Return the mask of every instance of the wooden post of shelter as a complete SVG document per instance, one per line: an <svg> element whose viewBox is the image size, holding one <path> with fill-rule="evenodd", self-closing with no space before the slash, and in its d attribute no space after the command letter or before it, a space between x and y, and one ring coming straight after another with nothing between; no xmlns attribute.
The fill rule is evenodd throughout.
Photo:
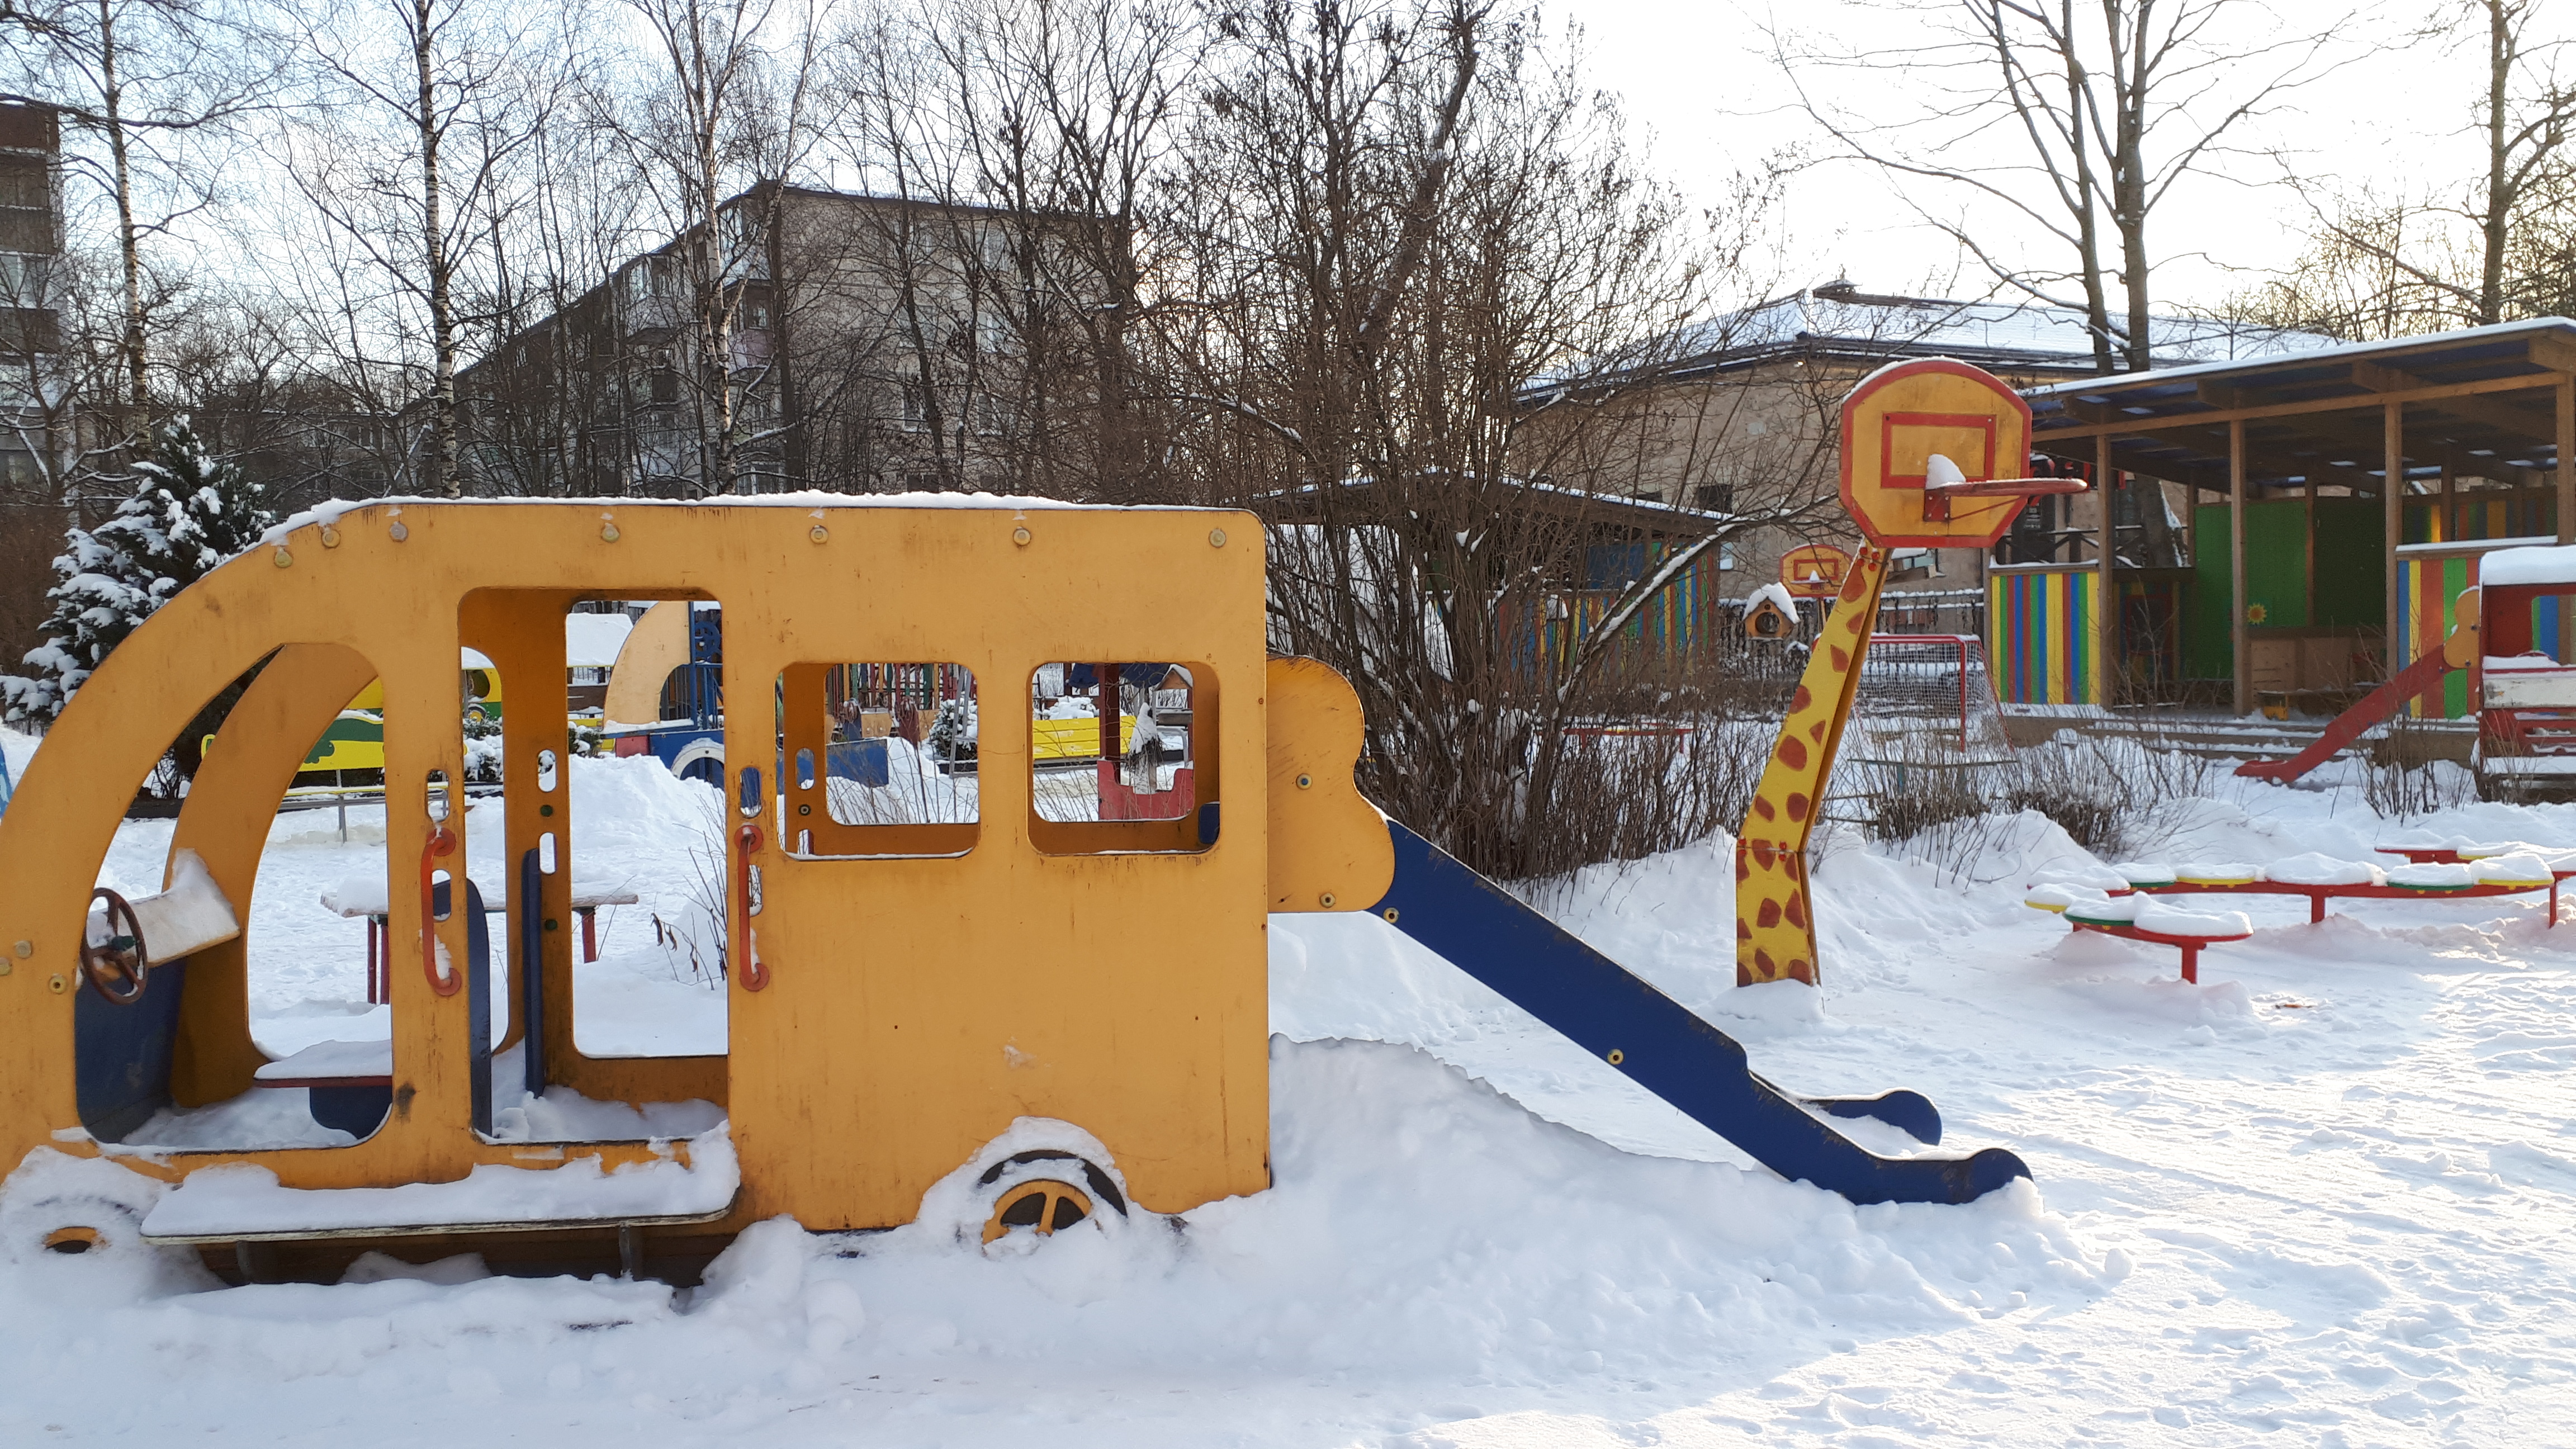
<svg viewBox="0 0 2576 1449"><path fill-rule="evenodd" d="M2562 373L2554 389L2555 409L2555 539L2561 545L2576 543L2576 377ZM2576 638L2576 597L2562 596L2558 602L2558 656L2562 663L2576 660L2576 648L2571 648L2571 638Z"/></svg>
<svg viewBox="0 0 2576 1449"><path fill-rule="evenodd" d="M2098 606L2094 623L2095 701L2106 708L2115 703L2114 672L2122 672L2119 652L2119 604L2114 571L2115 498L2111 437L2106 434L2096 439L2096 489L2099 513L2097 552L2098 582Z"/></svg>
<svg viewBox="0 0 2576 1449"><path fill-rule="evenodd" d="M2229 567L2231 614L2229 629L2233 664L2232 713L2242 717L2253 709L2250 625L2247 599L2246 538L2247 496L2245 424L2242 418L2229 421Z"/></svg>
<svg viewBox="0 0 2576 1449"><path fill-rule="evenodd" d="M2384 472L2383 477L2383 556L2385 652L2384 661L2385 677L2393 679L2408 661L2403 654L2404 645L2400 635L2401 605L2397 548L2402 540L2402 501L2405 471L2403 452L2403 403L2391 400L2383 405Z"/></svg>

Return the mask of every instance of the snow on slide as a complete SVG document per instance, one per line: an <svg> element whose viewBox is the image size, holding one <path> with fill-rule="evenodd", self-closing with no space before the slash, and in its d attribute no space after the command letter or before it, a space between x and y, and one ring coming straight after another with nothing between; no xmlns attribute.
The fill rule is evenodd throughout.
<svg viewBox="0 0 2576 1449"><path fill-rule="evenodd" d="M1877 1155L1837 1131L1824 1117L1875 1118L1930 1144L1941 1139L1940 1115L1926 1098L1906 1090L1875 1098L1798 1100L1750 1072L1744 1049L1720 1030L1401 824L1388 821L1396 862L1394 882L1374 908L1384 919L1789 1180L1813 1182L1857 1203L1966 1203L2030 1174L2018 1156L1990 1147L1963 1158Z"/></svg>

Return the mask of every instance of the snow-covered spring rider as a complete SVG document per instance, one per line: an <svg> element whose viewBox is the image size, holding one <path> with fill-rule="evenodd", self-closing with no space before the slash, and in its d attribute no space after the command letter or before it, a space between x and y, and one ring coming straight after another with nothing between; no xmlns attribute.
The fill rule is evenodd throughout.
<svg viewBox="0 0 2576 1449"><path fill-rule="evenodd" d="M201 1245L219 1271L312 1276L385 1239L427 1236L405 1254L475 1250L500 1263L701 1258L750 1222L786 1213L814 1230L886 1228L936 1208L966 1238L1108 1214L1172 1213L1270 1185L1265 919L1270 912L1366 911L1422 941L1781 1172L1864 1201L1967 1201L2026 1172L2008 1151L1882 1160L1837 1133L1836 1117L1877 1116L1937 1142L1939 1116L1916 1094L1799 1102L1752 1075L1737 1044L1369 806L1353 785L1362 723L1349 685L1322 664L1266 657L1261 526L1242 513L806 496L720 504L383 502L296 520L172 600L116 650L61 716L0 824L0 1166L54 1153L116 1165L136 1191L92 1188L0 1207L17 1252L127 1237ZM575 1041L563 615L579 600L710 599L723 606L730 1045L721 1056L592 1057ZM393 960L390 1057L286 1073L356 1138L343 1146L122 1151L115 1144L163 1107L222 1103L258 1089L266 1059L249 1034L246 962L261 848L300 759L349 698L376 677L386 690L387 922ZM992 723L1048 661L1174 660L1190 675L1196 794L1173 820L1048 819L1027 731ZM834 664L925 659L963 665L986 693L971 823L844 824L815 789L833 729L817 683ZM93 886L128 798L191 712L258 665L176 821L171 896L93 911ZM545 1141L495 1128L494 1101L567 1087L599 1102L720 1104L725 1124L688 1140ZM478 861L506 861L508 886L489 926L467 860L455 659L476 648L509 680L503 797L472 812ZM153 942L152 918L196 921L182 942Z"/></svg>

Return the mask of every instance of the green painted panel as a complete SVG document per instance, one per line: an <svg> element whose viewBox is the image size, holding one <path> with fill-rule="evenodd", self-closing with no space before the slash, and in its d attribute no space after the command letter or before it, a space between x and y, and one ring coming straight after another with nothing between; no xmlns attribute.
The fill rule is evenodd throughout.
<svg viewBox="0 0 2576 1449"><path fill-rule="evenodd" d="M2309 623L2306 576L2307 521L2305 500L2250 503L2246 510L2246 588L2249 619L2266 628L2302 627ZM2259 619L2252 611L2261 609Z"/></svg>
<svg viewBox="0 0 2576 1449"><path fill-rule="evenodd" d="M2387 603L2384 546L2384 512L2378 499L2319 499L2316 506L2315 624L2326 626L2384 628Z"/></svg>
<svg viewBox="0 0 2576 1449"><path fill-rule="evenodd" d="M2263 608L2263 627L2382 626L2386 602L2380 505L2376 499L2327 498L2316 501L2315 533L2318 550L2314 617L2309 612L2306 556L2308 507L2304 499L2269 500L2246 505L2248 601ZM2230 511L2225 504L2206 504L2194 510L2195 592L2185 636L2185 672L2192 679L2225 679L2233 677L2231 626L2234 614L2229 565Z"/></svg>
<svg viewBox="0 0 2576 1449"><path fill-rule="evenodd" d="M2224 503L2196 507L2193 518L2194 592L2186 611L2184 672L2187 678L2205 680L2231 679L2233 671L2231 635L2230 510Z"/></svg>
<svg viewBox="0 0 2576 1449"><path fill-rule="evenodd" d="M2445 600L2446 627L2457 622L2456 611L2452 606L2469 582L2468 559L2452 558L2444 561L2442 593ZM2455 670L2446 675L2443 687L2443 709L2446 718L2462 718L2469 713L2468 670Z"/></svg>

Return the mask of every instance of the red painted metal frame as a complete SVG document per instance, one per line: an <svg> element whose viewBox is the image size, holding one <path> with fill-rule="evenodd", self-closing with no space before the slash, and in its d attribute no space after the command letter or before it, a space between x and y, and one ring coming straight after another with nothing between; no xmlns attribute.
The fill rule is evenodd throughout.
<svg viewBox="0 0 2576 1449"><path fill-rule="evenodd" d="M2544 889L2549 892L2549 925L2557 925L2559 882L2576 875L2576 871L2555 872L2549 885L2478 884L2463 888L2443 890L2414 889L2398 886L2344 885L2308 885L2262 881L2231 885L2179 883L2143 888L2146 894L2261 894L2307 896L2311 904L2311 924L2325 920L2325 902L2331 898L2437 900L2490 898L2522 894Z"/></svg>
<svg viewBox="0 0 2576 1449"><path fill-rule="evenodd" d="M2077 931L2090 931L2122 938L2178 947L2182 952L2181 979L2197 985L2197 960L2199 951L2207 945L2248 939L2250 932L2223 935L2185 936L2149 931L2130 925L2118 925L2077 920L2070 917L2067 923Z"/></svg>
<svg viewBox="0 0 2576 1449"><path fill-rule="evenodd" d="M2327 899L2481 899L2523 894L2544 889L2548 892L2548 926L2554 929L2559 919L2560 883L2576 876L2576 870L2553 870L2549 885L2480 884L2453 890L2424 890L2393 886L2345 885L2307 885L2262 881L2233 884L2175 883L2107 893L2113 895L2263 894L2305 896L2311 905L2310 924L2322 923ZM2207 937L2184 937L2069 918L2072 929L2175 946L2183 951L2182 979L2197 984L2197 955L2204 945L2247 939L2250 933ZM2455 847L2381 847L2383 853L2406 855L2413 863L2462 863Z"/></svg>

